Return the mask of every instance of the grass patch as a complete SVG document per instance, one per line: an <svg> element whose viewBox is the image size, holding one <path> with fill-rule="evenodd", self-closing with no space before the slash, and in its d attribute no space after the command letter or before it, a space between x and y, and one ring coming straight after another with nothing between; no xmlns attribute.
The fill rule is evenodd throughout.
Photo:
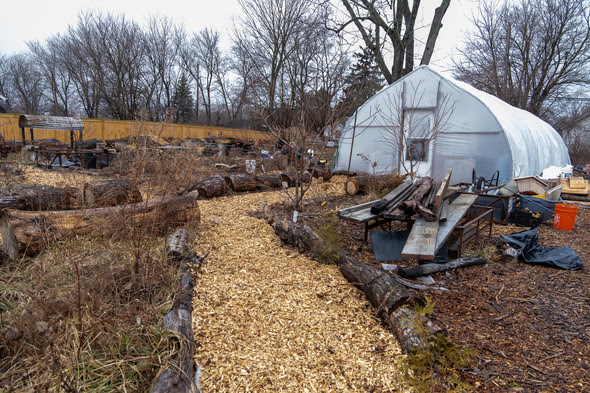
<svg viewBox="0 0 590 393"><path fill-rule="evenodd" d="M414 308L418 313L416 318L410 322L415 328L425 345L417 349L399 362L400 368L405 374L406 380L411 387L419 392L447 391L452 392L461 392L474 391L474 387L464 379L463 370L472 365L475 353L474 349L463 349L442 334L433 335L422 325L422 316L428 316L432 314L434 309L434 303L428 296L423 306L416 305Z"/></svg>

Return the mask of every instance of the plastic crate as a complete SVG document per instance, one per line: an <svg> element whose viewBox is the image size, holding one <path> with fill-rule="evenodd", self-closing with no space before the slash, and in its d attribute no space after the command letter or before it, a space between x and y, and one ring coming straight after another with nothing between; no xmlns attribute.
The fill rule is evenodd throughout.
<svg viewBox="0 0 590 393"><path fill-rule="evenodd" d="M540 213L541 215L542 223L548 220L553 216L555 209L555 205L562 202L560 197L558 200L551 200L545 199L524 195L520 195L520 208L527 209L535 213Z"/></svg>
<svg viewBox="0 0 590 393"><path fill-rule="evenodd" d="M507 222L514 224L518 226L534 228L539 226L543 221L541 215L536 216L536 213L522 208L516 208L511 211Z"/></svg>

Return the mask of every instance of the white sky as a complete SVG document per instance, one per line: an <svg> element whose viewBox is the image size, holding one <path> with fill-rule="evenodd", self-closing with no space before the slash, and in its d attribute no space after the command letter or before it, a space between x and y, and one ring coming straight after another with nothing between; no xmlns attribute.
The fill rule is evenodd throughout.
<svg viewBox="0 0 590 393"><path fill-rule="evenodd" d="M171 17L177 24L183 23L189 33L200 31L206 27L213 27L220 31L227 40L227 32L233 15L240 11L236 0L102 0L98 1L88 0L34 0L5 0L0 7L0 54L8 55L27 50L26 42L34 40L43 41L50 36L59 33L65 33L68 25L74 25L80 12L86 10L109 11L116 14L124 13L126 17L143 24L151 14ZM474 0L451 0L451 4L443 21L443 26L437 42L437 49L431 64L441 67L441 72L451 64L450 59L455 53L455 47L463 41L464 31L468 26L471 13L478 1ZM441 0L422 0L421 9L428 12L425 17L428 22L432 17L435 5Z"/></svg>

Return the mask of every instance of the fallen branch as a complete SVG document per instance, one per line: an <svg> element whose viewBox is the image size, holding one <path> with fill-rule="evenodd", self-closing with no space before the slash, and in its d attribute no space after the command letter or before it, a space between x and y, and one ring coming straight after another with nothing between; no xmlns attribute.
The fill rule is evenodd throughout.
<svg viewBox="0 0 590 393"><path fill-rule="evenodd" d="M192 300L195 284L195 278L194 274L208 253L199 258L190 250L187 243L188 235L187 230L180 229L168 238L168 253L174 263L180 265L180 284L174 300L172 310L165 315L163 321L163 328L174 333L169 336L170 346L178 349L172 356L165 369L160 372L150 391L151 393L180 392L197 393L201 391L196 384L194 376L198 368L194 360L194 353L195 347L192 326Z"/></svg>
<svg viewBox="0 0 590 393"><path fill-rule="evenodd" d="M486 259L474 256L457 259L443 264L432 263L404 268L400 269L398 273L401 276L405 278L411 278L416 277L459 268L477 265L482 265L486 263Z"/></svg>

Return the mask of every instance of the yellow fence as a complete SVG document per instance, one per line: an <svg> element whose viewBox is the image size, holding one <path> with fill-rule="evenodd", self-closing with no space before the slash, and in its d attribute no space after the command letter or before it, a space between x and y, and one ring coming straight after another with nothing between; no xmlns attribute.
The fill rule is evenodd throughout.
<svg viewBox="0 0 590 393"><path fill-rule="evenodd" d="M104 119L95 119L83 118L84 128L84 139L99 138L105 140L116 139L132 135L148 135L154 137L158 136L166 138L171 137L183 139L188 138L203 139L209 136L226 136L252 140L258 142L271 139L271 134L267 132L232 128L202 126L151 122L127 121ZM21 140L21 131L18 125L19 114L0 114L0 132L6 140ZM35 139L54 138L66 143L70 142L70 132L55 130L45 130L35 129L34 134ZM29 132L26 128L25 138L29 139Z"/></svg>

